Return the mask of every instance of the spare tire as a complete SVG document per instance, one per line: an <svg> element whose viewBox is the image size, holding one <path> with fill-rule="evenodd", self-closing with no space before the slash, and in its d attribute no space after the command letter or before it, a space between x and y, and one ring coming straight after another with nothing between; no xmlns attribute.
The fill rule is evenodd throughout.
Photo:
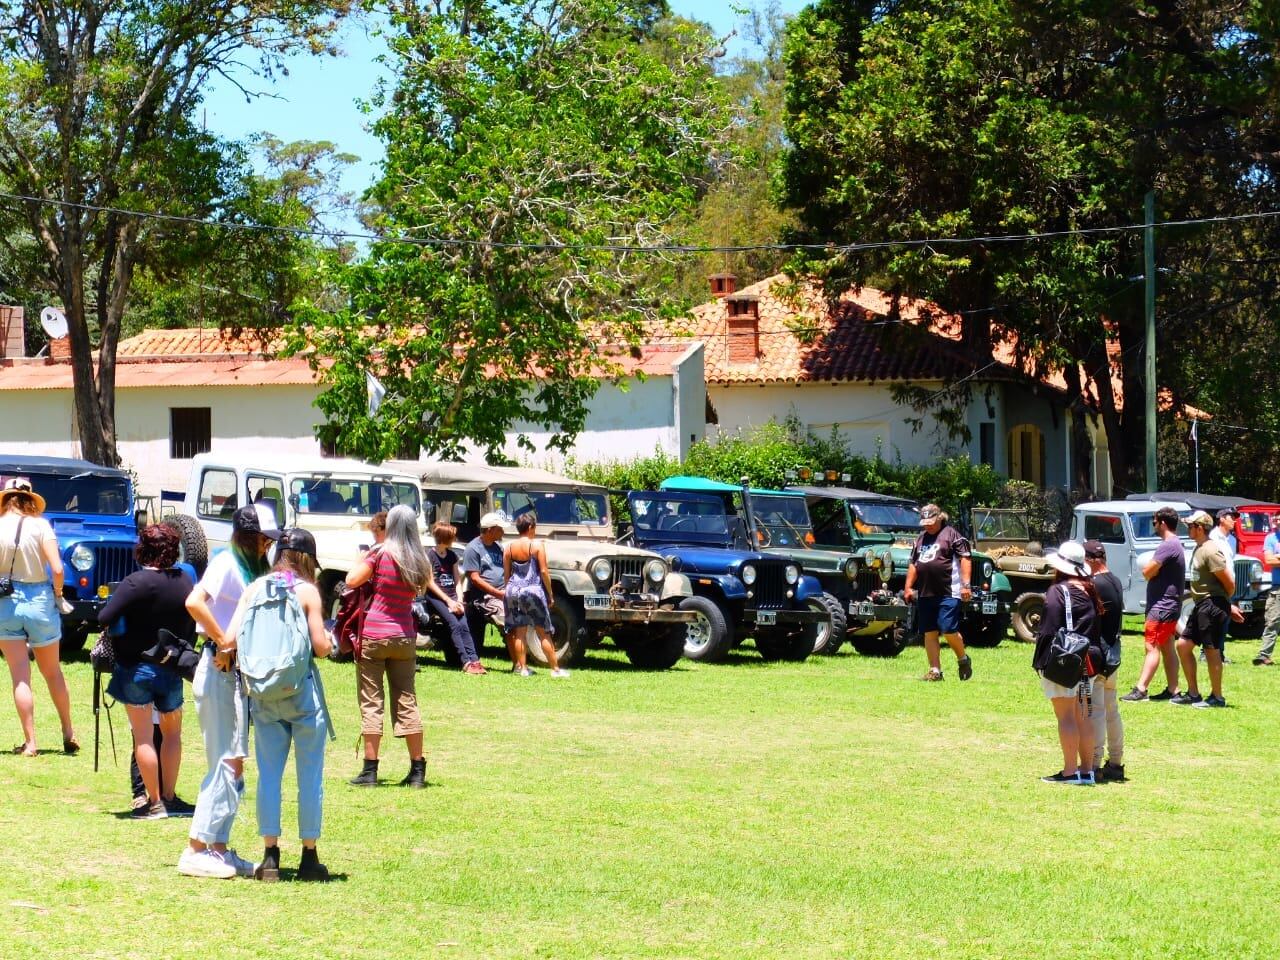
<svg viewBox="0 0 1280 960"><path fill-rule="evenodd" d="M180 552L179 561L191 564L195 569L197 576L202 576L208 564L208 550L207 541L202 527L195 518L184 514L174 514L164 518L161 523L175 530L179 537Z"/></svg>
<svg viewBox="0 0 1280 960"><path fill-rule="evenodd" d="M1017 640L1027 643L1035 643L1037 630L1044 611L1044 593L1036 591L1029 591L1021 594L1014 600L1012 611L1012 626L1014 635Z"/></svg>

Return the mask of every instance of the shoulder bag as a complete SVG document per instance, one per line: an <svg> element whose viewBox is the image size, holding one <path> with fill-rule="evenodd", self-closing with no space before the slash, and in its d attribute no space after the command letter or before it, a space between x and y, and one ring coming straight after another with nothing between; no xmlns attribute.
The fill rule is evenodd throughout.
<svg viewBox="0 0 1280 960"><path fill-rule="evenodd" d="M1088 637L1074 630L1071 594L1066 584L1061 584L1065 607L1065 625L1059 629L1050 642L1042 672L1045 678L1064 687L1075 687L1084 678L1090 642Z"/></svg>

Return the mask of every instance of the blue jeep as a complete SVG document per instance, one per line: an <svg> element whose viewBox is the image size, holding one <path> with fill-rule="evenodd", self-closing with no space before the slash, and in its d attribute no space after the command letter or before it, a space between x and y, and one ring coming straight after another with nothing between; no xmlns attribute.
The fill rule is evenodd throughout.
<svg viewBox="0 0 1280 960"><path fill-rule="evenodd" d="M804 660L814 649L816 636L829 616L822 604L809 602L822 596L822 587L815 578L804 575L800 565L781 557L771 557L751 549L745 524L736 516L726 514L722 500L714 495L682 492L631 491L627 497L633 524L629 538L637 547L658 552L674 569L688 576L694 595L679 602L679 609L694 611L698 618L687 626L685 656L694 660L710 661L724 658L732 647L748 636L753 637L758 652L767 660Z"/></svg>
<svg viewBox="0 0 1280 960"><path fill-rule="evenodd" d="M139 524L134 512L134 495L130 474L118 469L100 466L83 460L0 454L0 484L14 476L27 478L46 502L46 516L56 533L65 570L64 596L74 609L62 618L61 656L66 659L82 648L89 633L97 628L97 614L115 584L137 569L133 553Z"/></svg>

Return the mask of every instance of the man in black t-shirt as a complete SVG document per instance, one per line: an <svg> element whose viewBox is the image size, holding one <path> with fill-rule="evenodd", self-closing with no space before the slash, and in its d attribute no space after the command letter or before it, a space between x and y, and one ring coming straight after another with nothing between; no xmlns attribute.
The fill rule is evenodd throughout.
<svg viewBox="0 0 1280 960"><path fill-rule="evenodd" d="M959 632L961 604L971 599L971 551L967 539L947 523L947 518L936 504L927 504L919 510L920 524L923 530L912 549L903 597L908 604L916 601L917 627L923 635L929 668L922 680L940 682L943 678L940 662L940 634L945 638L956 656L959 676L962 681L972 677L972 665Z"/></svg>
<svg viewBox="0 0 1280 960"><path fill-rule="evenodd" d="M1124 780L1123 742L1124 738L1123 724L1118 706L1118 671L1108 676L1098 675L1093 681L1090 708L1094 731L1094 752L1093 765L1096 782ZM1123 585L1107 567L1105 546L1097 540L1089 540L1083 544L1086 560L1092 574L1092 581L1103 604L1101 639L1104 644L1118 650L1121 642L1123 610ZM1107 751L1107 761L1103 763L1104 747Z"/></svg>

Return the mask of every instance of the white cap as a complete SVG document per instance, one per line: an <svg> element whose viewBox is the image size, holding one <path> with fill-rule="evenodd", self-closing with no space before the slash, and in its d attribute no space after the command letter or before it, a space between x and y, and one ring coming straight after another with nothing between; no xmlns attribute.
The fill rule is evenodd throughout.
<svg viewBox="0 0 1280 960"><path fill-rule="evenodd" d="M489 512L482 516L480 520L480 530L484 531L494 527L504 527L506 522L505 518L501 513L495 512Z"/></svg>

